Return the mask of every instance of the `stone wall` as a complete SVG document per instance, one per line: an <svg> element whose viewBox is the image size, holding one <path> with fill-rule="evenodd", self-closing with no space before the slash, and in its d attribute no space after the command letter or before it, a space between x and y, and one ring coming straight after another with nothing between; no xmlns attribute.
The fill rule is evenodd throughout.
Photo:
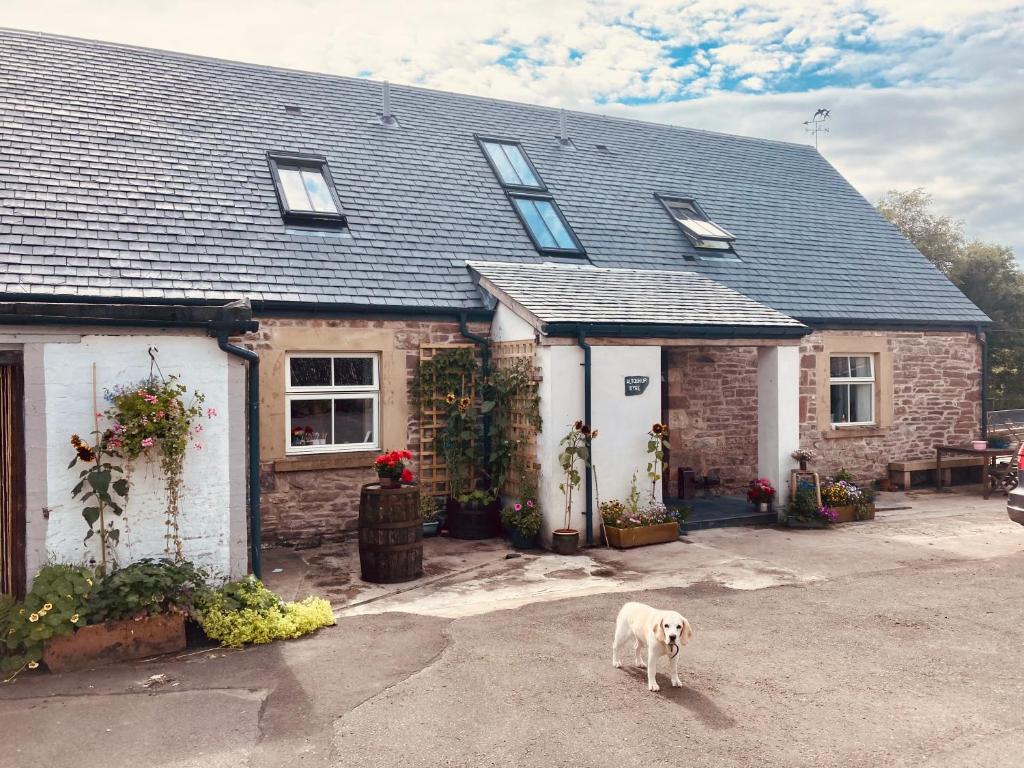
<svg viewBox="0 0 1024 768"><path fill-rule="evenodd" d="M284 435L276 423L265 423L265 414L261 419L261 500L264 543L308 545L350 537L356 528L360 487L376 478L370 467L376 451L284 457ZM407 415L401 429L382 430L387 450L407 448L415 452L418 446L418 428L415 405L408 398L409 382L415 374L421 344L467 343L455 321L344 319L291 319L259 317L260 331L243 339L241 344L269 358L271 352L289 351L281 337L295 338L298 332L308 332L310 340L333 337L333 341L306 344L303 349L318 348L322 351L344 351L369 349L365 339L387 339L381 344L389 354L398 353L404 361L400 383L383 368L381 378L381 409L388 410L388 399L401 398L408 406L402 409ZM269 368L261 372L261 384L269 377L279 376L283 387L283 370ZM487 334L487 324L470 323L471 331ZM261 410L270 411L266 390L261 395ZM282 398L280 387L273 397Z"/></svg>
<svg viewBox="0 0 1024 768"><path fill-rule="evenodd" d="M802 445L816 450L821 457L813 468L825 474L845 467L863 482L884 476L889 461L933 457L935 444L965 442L979 433L981 353L973 334L951 332L831 331L812 333L801 342L800 411ZM669 348L666 352L666 374L668 422L672 431L669 494L676 495L677 467L691 466L700 474L720 477L726 492L740 492L757 472L757 353L754 347L709 347ZM820 427L817 409L824 390L819 389L818 357L826 353L826 342L857 336L883 340L892 379L891 402L881 406L891 409L890 424L880 429L840 431Z"/></svg>

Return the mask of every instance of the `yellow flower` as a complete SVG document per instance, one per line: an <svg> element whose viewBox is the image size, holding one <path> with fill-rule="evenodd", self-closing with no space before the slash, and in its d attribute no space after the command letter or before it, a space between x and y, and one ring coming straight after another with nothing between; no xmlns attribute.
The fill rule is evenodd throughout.
<svg viewBox="0 0 1024 768"><path fill-rule="evenodd" d="M456 397L454 393L448 393L445 398L446 404L450 405L454 404L456 400Z"/></svg>
<svg viewBox="0 0 1024 768"><path fill-rule="evenodd" d="M93 581L91 579L87 578L86 577L86 581L87 585L91 587L93 585Z"/></svg>
<svg viewBox="0 0 1024 768"><path fill-rule="evenodd" d="M22 607L19 611L19 615L24 615L25 613L25 609L23 608Z"/></svg>
<svg viewBox="0 0 1024 768"><path fill-rule="evenodd" d="M79 621L79 614L75 613L70 619L71 623L75 623Z"/></svg>
<svg viewBox="0 0 1024 768"><path fill-rule="evenodd" d="M30 669L35 669L39 666L38 662L34 661L30 661L26 666Z"/></svg>
<svg viewBox="0 0 1024 768"><path fill-rule="evenodd" d="M32 613L29 618L30 622L34 622L38 621L39 617L40 619L39 614L35 613Z"/></svg>
<svg viewBox="0 0 1024 768"><path fill-rule="evenodd" d="M48 612L48 611L52 610L53 607L51 603L45 603L43 607L43 610Z"/></svg>

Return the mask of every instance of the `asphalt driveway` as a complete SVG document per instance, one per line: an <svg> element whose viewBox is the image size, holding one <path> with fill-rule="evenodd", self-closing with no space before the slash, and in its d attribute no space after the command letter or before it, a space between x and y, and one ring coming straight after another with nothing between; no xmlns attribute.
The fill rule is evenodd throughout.
<svg viewBox="0 0 1024 768"><path fill-rule="evenodd" d="M634 582L616 575L601 592L591 559L545 572L549 582L579 584L579 593L547 595L545 581L521 576L546 559L509 561L507 573L493 563L469 580L496 588L488 602L465 600L465 582L397 595L342 612L338 625L303 640L241 651L215 651L67 675L31 675L0 689L0 767L153 766L556 766L1019 766L1024 749L1024 666L1019 662L1024 639L1024 528L1007 523L996 500L892 516L830 532L794 532L766 529L694 533L691 544L618 558L618 573L640 573ZM695 626L696 638L682 653L683 688L648 692L640 670L611 668L610 643L615 613L624 600L633 598L681 610Z"/></svg>

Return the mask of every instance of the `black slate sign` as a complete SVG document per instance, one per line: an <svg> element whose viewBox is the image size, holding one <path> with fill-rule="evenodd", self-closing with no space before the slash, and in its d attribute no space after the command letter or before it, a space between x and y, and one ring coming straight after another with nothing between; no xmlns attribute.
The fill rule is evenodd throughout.
<svg viewBox="0 0 1024 768"><path fill-rule="evenodd" d="M651 379L647 376L628 376L624 377L625 396L635 396L645 393Z"/></svg>

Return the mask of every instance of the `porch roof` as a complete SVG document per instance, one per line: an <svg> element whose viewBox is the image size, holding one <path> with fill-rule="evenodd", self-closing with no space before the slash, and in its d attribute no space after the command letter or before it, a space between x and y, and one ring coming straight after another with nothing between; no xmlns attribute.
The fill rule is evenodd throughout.
<svg viewBox="0 0 1024 768"><path fill-rule="evenodd" d="M488 262L471 261L466 264L483 290L515 311L545 335L569 335L584 330L595 335L610 336L741 336L746 338L803 336L810 328L795 319L750 298L720 283L693 272L606 268L579 265Z"/></svg>

